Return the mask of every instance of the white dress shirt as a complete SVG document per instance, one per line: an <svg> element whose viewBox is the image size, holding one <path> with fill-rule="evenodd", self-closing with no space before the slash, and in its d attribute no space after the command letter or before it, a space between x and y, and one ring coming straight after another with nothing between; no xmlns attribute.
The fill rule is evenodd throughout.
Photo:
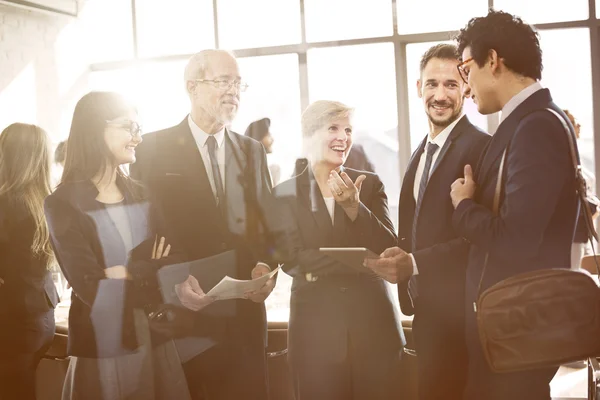
<svg viewBox="0 0 600 400"><path fill-rule="evenodd" d="M536 82L527 87L517 94L510 99L501 110L500 123L501 123L522 103L528 98L535 93L543 88L540 82L536 80Z"/></svg>
<svg viewBox="0 0 600 400"><path fill-rule="evenodd" d="M214 196L217 197L217 193L207 144L206 141L210 135L197 126L190 114L188 117L188 123L193 136L197 145L203 161ZM217 144L217 158L224 192L226 187L225 176L225 128L214 134Z"/></svg>
<svg viewBox="0 0 600 400"><path fill-rule="evenodd" d="M464 114L449 125L433 139L431 139L431 133L426 143L435 143L438 147L432 157L432 164L429 173L430 175L438 157L448 138L453 129L464 116ZM419 188L425 166L427 145L426 145L420 157L416 170L413 191L415 202L418 201ZM413 275L418 275L418 271L416 262L412 254L410 254L413 266Z"/></svg>
<svg viewBox="0 0 600 400"><path fill-rule="evenodd" d="M335 201L334 197L325 197L323 198L327 208L327 210L331 218L332 223L334 222L335 210Z"/></svg>

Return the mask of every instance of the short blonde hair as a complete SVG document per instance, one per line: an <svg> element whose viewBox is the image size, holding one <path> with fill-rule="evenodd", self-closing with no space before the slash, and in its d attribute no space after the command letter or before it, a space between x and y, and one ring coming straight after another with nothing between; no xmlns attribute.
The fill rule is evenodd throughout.
<svg viewBox="0 0 600 400"><path fill-rule="evenodd" d="M184 86L186 93L188 92L187 83L196 79L204 79L211 60L215 56L221 54L227 54L234 58L236 57L231 51L216 49L206 49L195 54L189 59L184 71Z"/></svg>
<svg viewBox="0 0 600 400"><path fill-rule="evenodd" d="M315 132L316 131L328 123L336 119L345 118L352 118L354 111L354 109L340 102L327 100L319 100L309 105L303 113L301 119L302 135L306 138L312 137Z"/></svg>

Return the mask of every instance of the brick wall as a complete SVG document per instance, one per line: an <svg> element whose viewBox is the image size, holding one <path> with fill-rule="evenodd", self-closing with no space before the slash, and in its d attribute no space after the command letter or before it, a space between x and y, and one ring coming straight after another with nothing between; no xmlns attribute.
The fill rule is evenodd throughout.
<svg viewBox="0 0 600 400"><path fill-rule="evenodd" d="M0 130L13 122L25 122L38 124L48 131L55 143L67 137L74 104L87 91L89 71L84 51L85 47L82 39L80 21L72 18L51 15L0 4Z"/></svg>

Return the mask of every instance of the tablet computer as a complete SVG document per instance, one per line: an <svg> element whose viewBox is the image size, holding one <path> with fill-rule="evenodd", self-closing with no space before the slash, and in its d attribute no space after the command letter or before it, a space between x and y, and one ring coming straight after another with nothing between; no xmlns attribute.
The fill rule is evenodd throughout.
<svg viewBox="0 0 600 400"><path fill-rule="evenodd" d="M356 269L362 270L366 272L370 271L363 264L364 260L368 258L379 258L379 255L368 249L363 247L329 247L325 248L320 248L319 251L323 254L335 259L340 262L346 265Z"/></svg>

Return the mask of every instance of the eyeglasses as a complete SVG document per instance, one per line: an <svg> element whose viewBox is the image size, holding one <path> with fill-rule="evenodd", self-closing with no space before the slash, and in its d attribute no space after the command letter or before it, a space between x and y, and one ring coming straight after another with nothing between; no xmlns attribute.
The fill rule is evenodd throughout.
<svg viewBox="0 0 600 400"><path fill-rule="evenodd" d="M474 60L474 58L470 57L457 65L457 68L461 77L464 82L468 84L468 79L470 71L466 70L464 67L466 64Z"/></svg>
<svg viewBox="0 0 600 400"><path fill-rule="evenodd" d="M108 121L107 119L106 123L109 124L128 130L129 133L132 139L137 136L141 137L142 133L142 127L137 122L133 121Z"/></svg>
<svg viewBox="0 0 600 400"><path fill-rule="evenodd" d="M235 86L235 88L241 92L245 92L249 85L244 82L233 80L216 80L196 79L192 80L194 81L204 83L211 83L217 88L221 90L228 90Z"/></svg>

